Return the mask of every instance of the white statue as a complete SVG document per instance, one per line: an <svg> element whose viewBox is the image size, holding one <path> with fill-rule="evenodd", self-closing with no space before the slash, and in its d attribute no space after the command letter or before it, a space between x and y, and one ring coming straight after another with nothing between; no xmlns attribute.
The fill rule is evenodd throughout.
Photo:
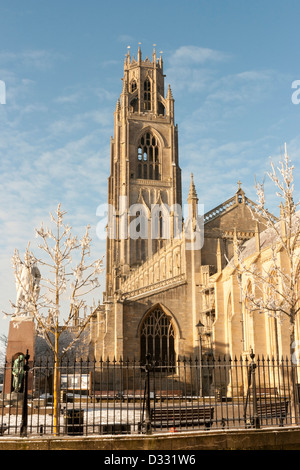
<svg viewBox="0 0 300 470"><path fill-rule="evenodd" d="M20 278L17 278L16 283L17 292L16 307L15 315L23 315L27 316L30 312L30 303L37 300L39 296L40 288L39 284L40 284L41 275L39 270L32 258L27 254L25 256L25 261L23 265Z"/></svg>

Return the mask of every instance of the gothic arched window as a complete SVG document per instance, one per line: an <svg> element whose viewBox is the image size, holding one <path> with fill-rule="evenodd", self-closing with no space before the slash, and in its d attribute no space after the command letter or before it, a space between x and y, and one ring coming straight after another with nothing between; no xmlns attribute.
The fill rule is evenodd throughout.
<svg viewBox="0 0 300 470"><path fill-rule="evenodd" d="M144 83L144 110L147 111L151 110L151 84L149 79L147 78Z"/></svg>
<svg viewBox="0 0 300 470"><path fill-rule="evenodd" d="M131 93L135 93L134 92L137 88L137 83L134 79L131 83Z"/></svg>
<svg viewBox="0 0 300 470"><path fill-rule="evenodd" d="M175 364L175 336L173 327L171 322L161 308L157 307L147 316L142 326L140 335L141 349L141 362L143 365L146 361L146 355L150 353L151 359L159 364L166 364L173 367Z"/></svg>
<svg viewBox="0 0 300 470"><path fill-rule="evenodd" d="M160 180L160 171L159 164L160 166L159 157L159 150L158 139L150 132L146 132L141 138L138 147L137 158L139 163L138 168L138 178ZM140 163L143 162L143 171L141 171Z"/></svg>

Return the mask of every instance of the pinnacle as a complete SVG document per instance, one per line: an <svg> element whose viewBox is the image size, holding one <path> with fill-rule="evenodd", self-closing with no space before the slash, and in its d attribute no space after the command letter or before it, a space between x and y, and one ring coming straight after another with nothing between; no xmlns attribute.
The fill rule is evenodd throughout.
<svg viewBox="0 0 300 470"><path fill-rule="evenodd" d="M197 199L197 194L193 178L193 173L191 173L191 181L189 191L188 199Z"/></svg>
<svg viewBox="0 0 300 470"><path fill-rule="evenodd" d="M168 88L167 99L173 99L173 97L170 85L169 83Z"/></svg>

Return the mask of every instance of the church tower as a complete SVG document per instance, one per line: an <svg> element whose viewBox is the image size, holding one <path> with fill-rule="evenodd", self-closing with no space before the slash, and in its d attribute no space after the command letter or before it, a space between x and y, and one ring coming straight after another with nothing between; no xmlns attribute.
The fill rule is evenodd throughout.
<svg viewBox="0 0 300 470"><path fill-rule="evenodd" d="M174 118L174 99L169 85L165 95L165 84L162 57L157 58L155 48L151 60L147 57L143 61L140 47L136 59L127 54L124 65L123 88L114 113L114 135L111 140L111 168L108 183L108 222L106 280L106 299L111 298L118 290L121 282L125 280L130 273L153 255L174 233L172 224L168 234L163 233L162 226L163 211L167 212L172 222L172 207L182 206L181 173L178 162L178 130ZM153 228L157 222L158 229L153 237ZM158 220L154 221L153 212ZM157 207L158 211L151 211Z"/></svg>
<svg viewBox="0 0 300 470"><path fill-rule="evenodd" d="M91 323L91 350L96 358L137 359L143 365L149 354L155 362L163 361L174 369L178 357L209 357L213 354L244 354L246 343L265 336L263 320L247 319L241 300L241 291L233 264L227 265L227 260L234 258L234 245L249 241L249 252L261 253L262 246L257 233L264 225L263 219L256 225L249 208L254 209L256 204L246 197L241 185L232 197L202 216L198 216L198 197L192 174L187 200L188 212L183 224L181 177L178 150L178 132L174 116L174 101L170 86L165 87L162 57L157 58L155 49L151 58L142 59L140 47L136 59L127 54L124 65L123 86L114 114L114 132L111 141L111 167L108 182L108 210L106 268L106 290L103 304L96 310ZM201 377L203 391L209 395L213 377L205 368ZM241 325L250 325L248 341ZM260 338L255 345L261 347Z"/></svg>

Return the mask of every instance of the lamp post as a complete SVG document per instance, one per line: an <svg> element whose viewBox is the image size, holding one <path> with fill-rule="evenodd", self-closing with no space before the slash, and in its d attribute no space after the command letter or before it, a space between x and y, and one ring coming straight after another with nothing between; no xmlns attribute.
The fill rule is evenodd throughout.
<svg viewBox="0 0 300 470"><path fill-rule="evenodd" d="M28 403L28 376L29 366L28 364L30 356L28 353L28 348L25 356L24 375L24 386L23 397L22 416L20 434L22 437L26 437L27 435L28 413L27 407Z"/></svg>
<svg viewBox="0 0 300 470"><path fill-rule="evenodd" d="M199 376L200 388L199 392L201 398L203 394L202 377L202 337L204 326L200 320L199 320L196 326L198 332L199 340L199 369L200 367Z"/></svg>
<svg viewBox="0 0 300 470"><path fill-rule="evenodd" d="M251 352L250 356L251 360L250 367L250 372L252 380L253 401L253 415L254 427L257 429L261 428L260 427L260 422L258 414L257 405L256 385L256 381L255 374L256 365L254 361L255 355L252 349L251 348Z"/></svg>

